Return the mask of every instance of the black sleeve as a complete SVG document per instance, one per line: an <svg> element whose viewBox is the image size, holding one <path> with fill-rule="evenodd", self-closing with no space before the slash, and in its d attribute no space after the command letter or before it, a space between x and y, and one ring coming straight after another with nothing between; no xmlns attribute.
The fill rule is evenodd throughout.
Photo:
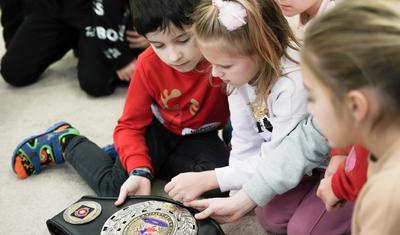
<svg viewBox="0 0 400 235"><path fill-rule="evenodd" d="M123 0L93 0L93 25L85 28L86 36L95 38L104 55L110 60L115 70L121 69L130 63L135 58L129 47L125 36L127 21L129 20L130 14L128 14L128 7L125 5Z"/></svg>

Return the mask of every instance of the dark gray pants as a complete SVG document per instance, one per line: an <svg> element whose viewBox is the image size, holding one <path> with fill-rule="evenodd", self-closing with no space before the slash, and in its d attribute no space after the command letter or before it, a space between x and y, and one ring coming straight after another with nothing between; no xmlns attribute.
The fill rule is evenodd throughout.
<svg viewBox="0 0 400 235"><path fill-rule="evenodd" d="M177 135L164 128L155 118L146 131L146 140L154 169L155 177L168 180L180 173L185 172L196 172L210 170L228 165L228 160L229 152L225 144L221 141L216 132L184 136ZM100 196L118 196L119 192L121 186L127 178L128 174L121 164L118 158L115 161L109 156L98 146L83 136L78 136L71 139L65 149L65 156L67 161L71 164L94 191ZM219 191L208 194L207 196L220 196Z"/></svg>

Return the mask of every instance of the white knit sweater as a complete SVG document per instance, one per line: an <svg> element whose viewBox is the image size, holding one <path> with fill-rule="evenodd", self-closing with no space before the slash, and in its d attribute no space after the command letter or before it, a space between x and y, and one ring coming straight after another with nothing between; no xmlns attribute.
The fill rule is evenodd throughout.
<svg viewBox="0 0 400 235"><path fill-rule="evenodd" d="M273 128L272 133L263 127L260 133L260 122L258 127L250 104L254 101L256 96L254 87L248 84L239 88L232 94L228 98L233 130L231 144L232 142L232 150L230 155L229 166L215 169L219 185L222 191L236 190L241 189L242 185L252 177L258 164L258 162L271 157L269 153L279 146L284 138L296 127L296 125L308 115L307 108L307 94L304 87L299 65L286 58L282 58L281 63L284 76L280 77L273 86L271 92L266 99L266 104L270 115L264 116L265 121L269 121ZM289 50L289 55L296 60L300 59L297 51Z"/></svg>

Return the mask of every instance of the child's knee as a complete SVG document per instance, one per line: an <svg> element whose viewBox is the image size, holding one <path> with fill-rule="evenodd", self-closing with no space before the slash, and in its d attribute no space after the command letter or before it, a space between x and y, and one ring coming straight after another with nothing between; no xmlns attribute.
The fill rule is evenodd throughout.
<svg viewBox="0 0 400 235"><path fill-rule="evenodd" d="M311 235L313 230L313 226L306 222L307 221L295 220L296 221L291 220L288 224L287 230L288 234L295 235Z"/></svg>
<svg viewBox="0 0 400 235"><path fill-rule="evenodd" d="M19 87L28 85L32 83L38 79L38 76L32 75L27 73L25 69L18 63L15 62L17 61L10 61L8 57L4 56L1 62L1 69L0 71L3 78L7 83L13 86Z"/></svg>
<svg viewBox="0 0 400 235"><path fill-rule="evenodd" d="M257 207L255 210L257 218L260 224L261 224L265 231L281 234L279 233L286 233L287 229L288 223L289 218L283 218L281 213L278 212L280 211L274 211L274 208L261 207Z"/></svg>
<svg viewBox="0 0 400 235"><path fill-rule="evenodd" d="M115 86L111 84L98 83L94 82L80 82L80 86L83 91L84 91L90 96L96 97L107 96L113 93L115 89Z"/></svg>
<svg viewBox="0 0 400 235"><path fill-rule="evenodd" d="M347 208L341 208L334 212L328 212L323 208L312 208L307 211L302 211L295 213L288 223L288 234L299 235L328 235L347 234L350 230L352 207L350 206Z"/></svg>

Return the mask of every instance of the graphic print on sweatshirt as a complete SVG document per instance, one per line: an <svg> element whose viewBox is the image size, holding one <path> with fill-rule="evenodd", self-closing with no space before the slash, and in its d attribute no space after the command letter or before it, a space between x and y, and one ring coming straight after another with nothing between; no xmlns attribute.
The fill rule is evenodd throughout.
<svg viewBox="0 0 400 235"><path fill-rule="evenodd" d="M168 110L173 111L177 111L181 117L187 113L192 116L196 116L196 115L200 110L201 105L199 101L192 97L185 103L180 99L178 103L178 99L182 97L182 92L178 89L174 88L172 89L163 89L160 95L161 104L157 105L156 101L151 105L151 109L154 115L158 120L158 121L164 125L169 125L169 123L162 117L160 109ZM181 135L190 135L208 132L218 130L222 123L220 122L212 122L210 123L206 123L195 129L187 127L183 127L182 130ZM175 117L178 118L178 116Z"/></svg>
<svg viewBox="0 0 400 235"><path fill-rule="evenodd" d="M177 110L182 109L183 112L185 108L180 108L178 104L172 105L169 102L174 99L177 98L181 97L182 93L180 90L175 88L170 91L168 89L164 89L161 94L160 98L162 102L162 107L163 109L172 110ZM192 116L196 115L200 108L200 103L195 98L191 98L188 104L187 105L187 109Z"/></svg>
<svg viewBox="0 0 400 235"><path fill-rule="evenodd" d="M272 132L273 128L272 125L268 119L268 111L265 103L259 105L252 103L248 105L250 106L253 113L254 118L256 123L258 133L262 133L266 131L271 132Z"/></svg>
<svg viewBox="0 0 400 235"><path fill-rule="evenodd" d="M177 98L181 96L181 91L177 89L173 89L170 91L169 91L166 89L164 89L161 95L161 98L160 98L163 104L163 108L165 109L172 110L178 110L179 108L179 106L177 104L173 106L169 106L168 103L171 99Z"/></svg>

